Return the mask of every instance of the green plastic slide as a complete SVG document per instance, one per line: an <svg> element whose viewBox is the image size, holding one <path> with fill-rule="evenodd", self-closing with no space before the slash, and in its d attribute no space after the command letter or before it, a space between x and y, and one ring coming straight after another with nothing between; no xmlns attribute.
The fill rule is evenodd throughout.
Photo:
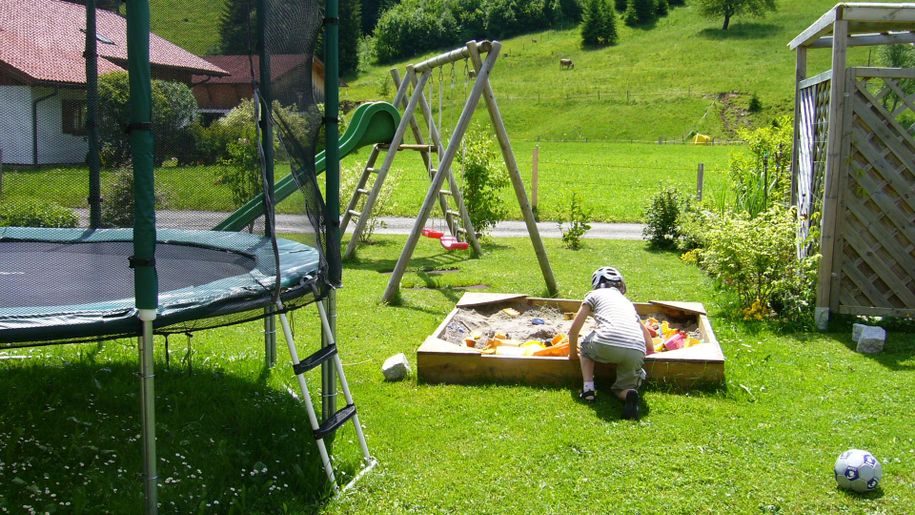
<svg viewBox="0 0 915 515"><path fill-rule="evenodd" d="M400 122L400 112L389 102L373 102L360 105L354 113L349 126L340 139L339 156L342 158L361 147L374 144L390 142ZM264 214L263 194L258 194L212 229L220 231L240 231ZM280 203L297 189L294 177L290 174L275 183L275 202ZM326 167L324 151L316 155L315 164L317 174L323 173Z"/></svg>

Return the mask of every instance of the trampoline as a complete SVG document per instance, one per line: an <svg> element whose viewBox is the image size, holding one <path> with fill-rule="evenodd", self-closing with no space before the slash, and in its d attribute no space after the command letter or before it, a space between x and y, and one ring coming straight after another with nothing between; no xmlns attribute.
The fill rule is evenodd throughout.
<svg viewBox="0 0 915 515"><path fill-rule="evenodd" d="M132 229L68 229L0 228L0 348L134 336L141 333L133 291L133 271L130 266L133 233ZM262 318L264 306L272 305L278 276L281 296L287 309L305 304L311 299L321 274L320 254L315 248L291 240L277 239L280 268L278 273L271 238L242 233L159 229L157 233L156 266L159 283L159 306L153 328L160 334L184 332Z"/></svg>

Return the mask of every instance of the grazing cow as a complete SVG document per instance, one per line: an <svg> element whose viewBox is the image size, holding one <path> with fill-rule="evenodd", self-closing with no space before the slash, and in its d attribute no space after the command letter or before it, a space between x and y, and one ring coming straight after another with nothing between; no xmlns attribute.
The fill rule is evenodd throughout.
<svg viewBox="0 0 915 515"><path fill-rule="evenodd" d="M574 69L574 64L570 58L561 58L560 61L560 70L565 69Z"/></svg>

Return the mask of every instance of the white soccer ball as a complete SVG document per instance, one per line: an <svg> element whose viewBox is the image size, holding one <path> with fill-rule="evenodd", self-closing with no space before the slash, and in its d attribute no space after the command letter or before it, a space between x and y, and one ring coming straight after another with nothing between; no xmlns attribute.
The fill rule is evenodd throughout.
<svg viewBox="0 0 915 515"><path fill-rule="evenodd" d="M856 449L852 449L842 453L838 458L834 467L835 478L839 487L859 492L867 492L876 489L882 476L882 468L880 463L872 454L867 451Z"/></svg>

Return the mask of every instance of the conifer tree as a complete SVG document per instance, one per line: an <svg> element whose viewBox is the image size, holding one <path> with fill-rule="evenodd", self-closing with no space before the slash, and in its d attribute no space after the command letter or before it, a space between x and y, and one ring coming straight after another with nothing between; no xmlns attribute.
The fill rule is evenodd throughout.
<svg viewBox="0 0 915 515"><path fill-rule="evenodd" d="M607 0L599 0L600 4L600 9L603 20L601 33L603 44L611 46L617 44L618 40L618 34L616 24L616 16L613 9L610 6Z"/></svg>
<svg viewBox="0 0 915 515"><path fill-rule="evenodd" d="M361 16L361 0L341 0L340 5L339 50L339 70L341 75L352 75L357 72L359 64L358 45L362 27Z"/></svg>
<svg viewBox="0 0 915 515"><path fill-rule="evenodd" d="M656 0L628 0L627 8L623 16L625 23L630 26L644 25L656 20L657 12Z"/></svg>
<svg viewBox="0 0 915 515"><path fill-rule="evenodd" d="M602 18L600 10L600 0L586 0L583 15L581 34L583 45L593 47L598 46L602 35Z"/></svg>

